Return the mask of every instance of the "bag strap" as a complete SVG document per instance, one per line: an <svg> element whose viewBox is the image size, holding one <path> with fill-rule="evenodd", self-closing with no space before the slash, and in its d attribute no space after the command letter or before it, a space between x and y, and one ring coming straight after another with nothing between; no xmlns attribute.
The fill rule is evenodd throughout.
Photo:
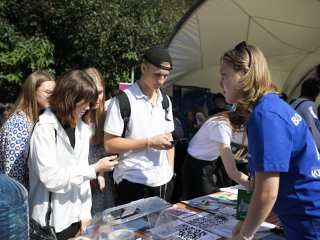
<svg viewBox="0 0 320 240"><path fill-rule="evenodd" d="M165 93L161 91L162 97L163 98L162 102L162 106L165 111L165 119L166 121L170 121L171 120L167 118L167 116L169 109L169 102L167 94L165 94Z"/></svg>
<svg viewBox="0 0 320 240"><path fill-rule="evenodd" d="M131 109L130 102L127 95L124 91L121 90L114 96L118 99L119 103L121 116L124 122L124 128L121 137L125 137L125 134L129 120L131 113Z"/></svg>
<svg viewBox="0 0 320 240"><path fill-rule="evenodd" d="M242 146L245 147L246 147L244 144L245 140L247 136L246 135L246 131L247 130L243 131L242 135L243 133L242 140Z"/></svg>
<svg viewBox="0 0 320 240"><path fill-rule="evenodd" d="M294 106L294 110L295 110L303 103L308 101L310 100L302 100L295 108Z"/></svg>
<svg viewBox="0 0 320 240"><path fill-rule="evenodd" d="M49 192L48 208L45 216L46 225L47 227L50 226L49 224L52 211L51 202L51 200L52 192Z"/></svg>
<svg viewBox="0 0 320 240"><path fill-rule="evenodd" d="M50 226L49 224L51 216L51 214L53 210L51 206L51 201L52 193L50 190L49 195L48 203L48 207L45 217L46 225L47 227ZM55 135L55 142L57 145L57 131L54 127Z"/></svg>

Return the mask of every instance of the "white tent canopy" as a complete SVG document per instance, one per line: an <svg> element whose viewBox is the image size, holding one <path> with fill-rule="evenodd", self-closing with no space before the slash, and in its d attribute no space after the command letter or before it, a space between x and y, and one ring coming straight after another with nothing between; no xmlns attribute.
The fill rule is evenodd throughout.
<svg viewBox="0 0 320 240"><path fill-rule="evenodd" d="M184 17L173 31L166 44L173 60L173 68L166 83L163 88L168 91L171 84L210 88L212 92L219 92L219 61L224 52L230 49L243 40L260 48L264 53L267 59L274 84L291 98L296 97L300 92L300 82L311 73L320 62L320 0L208 0L206 1L198 1L194 6Z"/></svg>

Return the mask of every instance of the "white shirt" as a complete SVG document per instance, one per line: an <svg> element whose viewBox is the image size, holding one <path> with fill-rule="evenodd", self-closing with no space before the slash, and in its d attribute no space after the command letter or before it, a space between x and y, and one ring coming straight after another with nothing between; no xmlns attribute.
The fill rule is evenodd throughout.
<svg viewBox="0 0 320 240"><path fill-rule="evenodd" d="M29 206L31 216L42 225L45 226L45 215L47 210L48 204L49 191L52 192L52 207L53 211L51 215L50 225L54 227L56 232L60 232L68 227L73 223L77 222L83 219L91 219L91 193L89 180L96 178L95 170L93 165L89 166L88 162L89 144L89 140L92 133L89 126L78 119L75 131L75 145L74 149L71 147L68 136L58 121L55 115L50 109L46 109L46 111L40 116L32 135L30 143L30 151L28 163L30 179Z"/></svg>
<svg viewBox="0 0 320 240"><path fill-rule="evenodd" d="M111 97L110 99L106 100L104 104L105 109L107 110L111 101Z"/></svg>
<svg viewBox="0 0 320 240"><path fill-rule="evenodd" d="M162 106L162 94L158 90L158 97L155 106L150 103L148 97L143 94L136 81L136 83L124 90L128 96L131 107L131 115L128 124L126 138L133 139L142 139L154 136L155 135L173 132L174 128L171 103L169 99L169 112L166 117L170 121L165 121L165 111ZM173 174L168 162L166 150L157 150L150 148L144 150L132 153L119 164L116 167L114 171L114 179L117 183L121 182L123 178L129 180L127 181L138 183L153 187L160 186L167 183L171 179ZM113 98L109 106L104 127L104 131L112 135L121 136L124 126L123 120L120 113L119 102L117 98Z"/></svg>
<svg viewBox="0 0 320 240"><path fill-rule="evenodd" d="M231 141L242 145L242 133L232 131L231 127L226 124L226 122L217 119L217 117L212 117L206 121L193 137L190 142L187 150L190 155L195 158L201 160L212 161L216 159L220 156L219 143L227 144L231 144Z"/></svg>

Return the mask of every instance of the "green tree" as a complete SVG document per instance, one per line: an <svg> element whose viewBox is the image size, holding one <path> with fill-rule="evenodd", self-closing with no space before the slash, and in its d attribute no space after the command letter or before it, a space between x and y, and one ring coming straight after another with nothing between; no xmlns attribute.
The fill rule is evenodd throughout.
<svg viewBox="0 0 320 240"><path fill-rule="evenodd" d="M20 87L24 79L25 75L37 69L42 69L52 73L55 71L49 66L54 63L53 58L53 46L48 39L38 36L32 36L28 38L23 37L15 28L14 26L10 24L4 19L0 19L0 32L4 34L0 34L0 83L1 93L5 92L7 94L1 94L1 102L13 102Z"/></svg>
<svg viewBox="0 0 320 240"><path fill-rule="evenodd" d="M59 0L52 1L44 0L12 0L1 5L2 15L12 25L27 39L36 36L44 36L54 47L53 57L54 61L53 67L58 75L71 69L81 69L90 66L96 67L103 73L108 89L116 87L118 82L130 82L131 68L138 66L140 56L147 47L156 44L163 44L168 34L181 17L190 8L190 0L161 0L157 1L149 0Z"/></svg>

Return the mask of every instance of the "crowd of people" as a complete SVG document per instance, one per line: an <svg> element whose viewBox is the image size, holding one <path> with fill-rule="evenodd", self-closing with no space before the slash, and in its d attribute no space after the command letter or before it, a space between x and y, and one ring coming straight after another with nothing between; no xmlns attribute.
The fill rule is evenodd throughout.
<svg viewBox="0 0 320 240"><path fill-rule="evenodd" d="M278 215L283 225L287 239L320 239L320 201L318 197L320 190L320 162L318 158L315 115L316 110L314 102L320 91L317 78L307 80L302 89L311 84L317 91L311 96L301 89L301 95L291 106L284 101L272 82L264 55L258 47L242 42L221 56L220 72L221 76L220 83L222 94L216 94L214 111L207 113L198 107L188 112L183 119L172 105L170 98L160 90L174 66L168 50L160 45L150 47L142 57L140 79L127 89L118 93L106 103L105 81L98 69L91 67L81 70L72 70L55 79L52 75L42 71L35 71L28 76L14 105L9 103L1 105L0 153L0 171L17 180L29 191L29 216L44 227L49 202L53 210L50 215L50 225L54 227L58 239L67 239L83 234L94 215L108 208L144 198L158 196L169 202L186 200L219 191L219 188L239 183L253 193L246 218L234 227L232 239L250 239L272 210ZM312 123L309 122L304 112L311 113ZM233 110L227 110L227 103L236 106ZM176 143L173 139L183 139ZM300 112L299 105L305 109ZM124 159L117 158L124 154Z"/></svg>

